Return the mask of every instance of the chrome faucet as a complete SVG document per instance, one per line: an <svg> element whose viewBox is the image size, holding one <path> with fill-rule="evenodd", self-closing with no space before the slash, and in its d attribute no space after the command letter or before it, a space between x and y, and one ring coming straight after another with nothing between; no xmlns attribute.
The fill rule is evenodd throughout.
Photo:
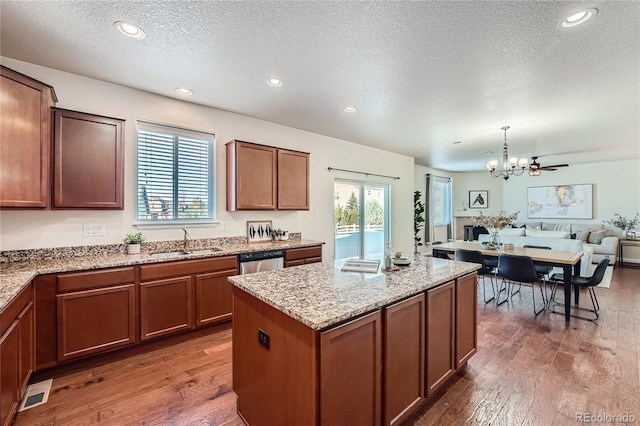
<svg viewBox="0 0 640 426"><path fill-rule="evenodd" d="M189 234L186 229L182 229L184 232L183 251L184 252L186 253L189 252L189 247L191 239L190 235Z"/></svg>

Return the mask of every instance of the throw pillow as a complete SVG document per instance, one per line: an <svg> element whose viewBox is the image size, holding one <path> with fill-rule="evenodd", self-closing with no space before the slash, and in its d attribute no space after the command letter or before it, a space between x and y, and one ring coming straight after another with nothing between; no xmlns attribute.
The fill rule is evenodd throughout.
<svg viewBox="0 0 640 426"><path fill-rule="evenodd" d="M542 231L541 226L536 226L526 225L526 230L529 231L527 230Z"/></svg>
<svg viewBox="0 0 640 426"><path fill-rule="evenodd" d="M555 224L553 231L563 231L570 232L571 230L571 224Z"/></svg>
<svg viewBox="0 0 640 426"><path fill-rule="evenodd" d="M576 234L576 239L578 239L586 243L588 238L591 231L587 230L588 231L578 231Z"/></svg>
<svg viewBox="0 0 640 426"><path fill-rule="evenodd" d="M600 230L598 231L591 231L588 238L587 242L591 244L601 244L603 238L606 231L604 230Z"/></svg>

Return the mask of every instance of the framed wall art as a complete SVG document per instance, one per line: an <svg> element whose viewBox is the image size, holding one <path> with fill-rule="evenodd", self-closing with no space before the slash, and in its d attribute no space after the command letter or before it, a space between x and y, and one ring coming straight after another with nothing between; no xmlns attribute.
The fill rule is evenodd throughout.
<svg viewBox="0 0 640 426"><path fill-rule="evenodd" d="M272 237L272 220L263 220L261 221L247 221L247 239L248 243L260 242L271 241Z"/></svg>
<svg viewBox="0 0 640 426"><path fill-rule="evenodd" d="M528 218L536 218L589 219L593 218L593 184L579 184L577 185L568 185L529 187L528 191L527 212Z"/></svg>
<svg viewBox="0 0 640 426"><path fill-rule="evenodd" d="M487 209L489 205L488 202L488 190L469 190L469 208L474 209Z"/></svg>

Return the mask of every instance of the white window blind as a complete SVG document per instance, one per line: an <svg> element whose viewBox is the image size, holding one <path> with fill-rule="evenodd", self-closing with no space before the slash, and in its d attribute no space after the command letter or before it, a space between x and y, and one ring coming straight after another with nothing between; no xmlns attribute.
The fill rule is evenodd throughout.
<svg viewBox="0 0 640 426"><path fill-rule="evenodd" d="M137 121L137 183L138 189L137 220L141 223L160 223L208 220L214 219L215 207L214 187L215 189L214 170L215 160L214 135L206 133L141 121Z"/></svg>

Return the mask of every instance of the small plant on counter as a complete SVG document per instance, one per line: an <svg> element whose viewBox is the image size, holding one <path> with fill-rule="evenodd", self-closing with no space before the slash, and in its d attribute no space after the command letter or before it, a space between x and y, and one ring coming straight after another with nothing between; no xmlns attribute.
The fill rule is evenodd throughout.
<svg viewBox="0 0 640 426"><path fill-rule="evenodd" d="M279 228L276 228L272 230L272 235L274 238L274 240L281 240L282 236L284 235L284 231L283 230Z"/></svg>
<svg viewBox="0 0 640 426"><path fill-rule="evenodd" d="M139 232L135 234L127 234L124 239L124 244L127 245L131 245L140 244L144 241L144 237L143 237L141 232Z"/></svg>

